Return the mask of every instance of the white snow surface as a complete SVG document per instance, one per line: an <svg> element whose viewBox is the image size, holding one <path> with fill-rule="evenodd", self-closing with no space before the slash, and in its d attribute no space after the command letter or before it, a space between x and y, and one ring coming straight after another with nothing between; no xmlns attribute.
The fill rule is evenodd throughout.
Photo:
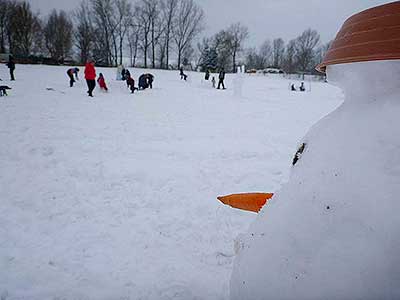
<svg viewBox="0 0 400 300"><path fill-rule="evenodd" d="M233 76L226 76L227 91L213 89L202 80L204 74L190 73L188 82L179 81L179 72L151 70L155 77L154 88L131 95L123 82L114 81L116 69L96 69L104 74L110 89L110 93L102 93L96 88L93 100L86 96L86 84L82 79L71 89L66 73L67 67L17 65L15 82L8 81L7 68L0 66L1 83L12 87L9 97L0 97L0 296L2 300L171 299L228 299L230 278L235 254L234 241L238 234L246 231L257 215L226 207L216 200L216 196L237 192L258 191L274 192L288 179L292 158L300 139L311 125L336 108L343 100L342 91L325 83L313 83L312 92L294 93L288 90L289 81L276 77L243 77L243 97L234 97L232 84ZM320 218L331 219L337 209L344 209L343 205L337 206L330 197L320 205L333 205L331 213L318 206L316 212ZM393 174L386 179L395 180L399 170L392 166L388 156L384 164ZM341 176L354 178L351 172L329 168L326 173L336 172ZM278 220L273 208L277 198L269 208L276 219L268 217L266 221L287 222L288 218ZM149 70L129 69L135 78ZM397 151L398 143L384 144ZM302 231L304 226L298 221L296 231ZM369 149L375 149L376 144L364 144ZM335 158L343 151L338 146ZM341 199L347 191L338 191ZM371 190L369 182L365 182L366 189ZM265 268L266 273L271 274L270 266ZM308 151L321 151L317 146ZM379 230L373 223L370 230ZM366 162L361 154L358 160ZM270 245L263 250L268 254ZM358 202L358 210L364 207ZM372 198L376 203L382 199Z"/></svg>
<svg viewBox="0 0 400 300"><path fill-rule="evenodd" d="M306 145L305 151L298 162L292 169L290 179L264 208L246 234L241 235L231 283L231 299L294 299L298 300L329 299L400 299L400 219L399 215L400 173L400 61L382 61L339 65L328 67L328 79L345 90L346 99L340 107L313 127L303 140ZM327 92L319 101L330 101L330 96Z"/></svg>

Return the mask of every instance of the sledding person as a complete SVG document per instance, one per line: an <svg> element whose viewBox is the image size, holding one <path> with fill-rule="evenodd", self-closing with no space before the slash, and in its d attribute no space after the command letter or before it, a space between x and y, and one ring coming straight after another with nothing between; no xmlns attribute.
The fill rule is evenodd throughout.
<svg viewBox="0 0 400 300"><path fill-rule="evenodd" d="M223 68L222 68L219 74L219 81L217 89L220 89L221 84L222 86L223 87L221 88L226 89L224 83L225 76L225 72Z"/></svg>
<svg viewBox="0 0 400 300"><path fill-rule="evenodd" d="M9 62L8 60L7 67L9 68L11 81L14 81L15 79L14 74L15 68L15 64L14 59L12 55L9 56Z"/></svg>
<svg viewBox="0 0 400 300"><path fill-rule="evenodd" d="M291 91L297 91L294 84L291 84Z"/></svg>
<svg viewBox="0 0 400 300"><path fill-rule="evenodd" d="M102 73L100 73L98 78L97 81L101 90L103 90L107 92L108 90L104 77Z"/></svg>
<svg viewBox="0 0 400 300"><path fill-rule="evenodd" d="M71 68L67 70L67 75L69 76L70 82L70 87L73 87L73 85L75 82L75 80L78 80L78 76L79 68ZM75 74L75 79L74 77Z"/></svg>
<svg viewBox="0 0 400 300"><path fill-rule="evenodd" d="M304 92L306 90L305 87L304 82L301 82L301 84L299 88L300 91Z"/></svg>
<svg viewBox="0 0 400 300"><path fill-rule="evenodd" d="M88 89L88 91L87 92L89 97L93 97L93 95L92 93L96 85L96 80L95 82L96 77L96 73L93 60L88 60L88 61L86 64L84 74L85 72L85 78L87 83Z"/></svg>
<svg viewBox="0 0 400 300"><path fill-rule="evenodd" d="M208 81L210 76L210 72L207 68L205 75L205 80Z"/></svg>
<svg viewBox="0 0 400 300"><path fill-rule="evenodd" d="M139 89L135 87L135 80L129 75L126 80L127 82L127 84L130 89L132 94L133 94L135 90L137 90Z"/></svg>
<svg viewBox="0 0 400 300"><path fill-rule="evenodd" d="M187 76L184 72L183 67L181 67L180 70L180 74L181 80L185 80L186 81L187 80Z"/></svg>

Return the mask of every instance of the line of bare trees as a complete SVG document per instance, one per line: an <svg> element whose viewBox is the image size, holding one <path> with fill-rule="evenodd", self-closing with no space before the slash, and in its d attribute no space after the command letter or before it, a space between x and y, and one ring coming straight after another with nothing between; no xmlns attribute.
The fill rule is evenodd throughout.
<svg viewBox="0 0 400 300"><path fill-rule="evenodd" d="M319 33L315 30L307 29L296 38L289 41L286 45L283 39L279 38L272 40L274 41L266 40L259 49L254 48L248 49L245 59L247 68L254 69L276 68L283 70L288 73L303 72L315 72L314 67L321 61L329 47L330 43L324 44L321 43Z"/></svg>
<svg viewBox="0 0 400 300"><path fill-rule="evenodd" d="M40 18L38 14L33 13L28 1L8 0L0 0L0 53L10 52L18 57L27 57L31 55L51 57L55 61L61 63L77 54L78 59L82 64L89 58L94 58L99 65L112 66L122 64L127 49L129 53L130 62L133 67L139 63L142 67L163 68L169 69L171 61L171 56L176 56L178 67L184 60L189 61L193 52L192 45L196 38L203 29L204 13L201 7L193 0L83 0L78 7L70 14L54 10L46 18Z"/></svg>
<svg viewBox="0 0 400 300"><path fill-rule="evenodd" d="M172 64L174 68L191 64L196 61L195 66L201 69L218 70L223 68L228 72L235 72L238 65L245 64L248 69L264 69L270 67L281 69L287 72L310 72L327 51L329 44L321 44L318 32L311 29L306 30L296 38L286 43L283 39L266 40L259 48L244 48L249 35L247 27L239 23L234 24L210 37L203 38L201 42L196 41L204 27L204 11L194 0L82 0L78 7L70 13L54 10L48 16L40 18L39 14L33 12L28 2L20 0L0 0L0 53L13 53L17 57L41 56L49 58L56 63L63 63L69 60L77 60L83 64L92 57L98 65L113 66L121 64L129 58L130 66L138 66L169 69Z"/></svg>

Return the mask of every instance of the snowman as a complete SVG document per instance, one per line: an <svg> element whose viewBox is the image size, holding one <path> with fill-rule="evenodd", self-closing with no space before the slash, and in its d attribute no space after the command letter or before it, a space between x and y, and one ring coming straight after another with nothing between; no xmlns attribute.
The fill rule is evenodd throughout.
<svg viewBox="0 0 400 300"><path fill-rule="evenodd" d="M328 82L342 88L345 94L345 100L342 106L315 125L300 144L289 181L268 201L247 233L241 236L231 281L231 299L400 299L400 1L391 3L366 10L353 16L346 21L318 70L326 70Z"/></svg>

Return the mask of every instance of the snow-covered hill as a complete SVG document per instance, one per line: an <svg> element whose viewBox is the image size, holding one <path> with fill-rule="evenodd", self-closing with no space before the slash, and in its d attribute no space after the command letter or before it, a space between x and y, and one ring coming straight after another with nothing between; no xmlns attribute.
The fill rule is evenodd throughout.
<svg viewBox="0 0 400 300"><path fill-rule="evenodd" d="M217 195L247 191L275 191L287 180L292 157L301 138L313 124L338 106L343 98L341 91L324 83L313 83L311 92L293 93L288 90L289 80L268 77L245 77L241 99L233 95L233 76L227 78L227 91L215 90L202 81L202 74L189 73L189 82L180 81L177 72L151 71L155 76L154 89L131 95L123 82L115 82L115 69L97 69L104 74L110 89L107 94L96 89L92 100L86 94L86 85L81 79L74 88L69 88L65 67L17 66L15 83L7 82L7 69L2 65L0 71L1 83L13 86L9 97L0 98L0 294L3 299L108 299L227 299L234 252L233 245L235 237L241 232L245 232L256 215L224 207L215 199ZM144 71L132 68L131 73L136 78Z"/></svg>

